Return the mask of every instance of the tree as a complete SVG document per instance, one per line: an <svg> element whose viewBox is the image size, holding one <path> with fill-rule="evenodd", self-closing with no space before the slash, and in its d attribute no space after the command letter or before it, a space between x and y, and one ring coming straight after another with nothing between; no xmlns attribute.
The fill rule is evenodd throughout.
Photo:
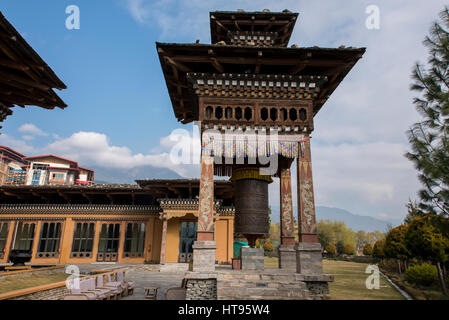
<svg viewBox="0 0 449 320"><path fill-rule="evenodd" d="M355 251L354 247L350 244L346 244L344 247L344 253L348 255L354 255Z"/></svg>
<svg viewBox="0 0 449 320"><path fill-rule="evenodd" d="M278 241L276 242L280 242L280 230L279 223L277 223L271 222L270 224L269 235L269 239L273 242Z"/></svg>
<svg viewBox="0 0 449 320"><path fill-rule="evenodd" d="M401 260L406 260L409 258L410 254L405 242L405 234L409 226L404 224L394 228L390 230L386 237L384 247L384 252L385 256L389 258L393 258L397 259L398 265L398 271L401 275Z"/></svg>
<svg viewBox="0 0 449 320"><path fill-rule="evenodd" d="M343 254L344 252L345 243L341 240L339 240L336 245L337 253L339 254Z"/></svg>
<svg viewBox="0 0 449 320"><path fill-rule="evenodd" d="M318 240L322 247L325 248L331 243L331 238L330 234L327 233L321 230L318 230Z"/></svg>
<svg viewBox="0 0 449 320"><path fill-rule="evenodd" d="M384 240L377 240L374 245L373 248L373 256L375 257L383 260L384 256L385 256L383 248L384 248Z"/></svg>
<svg viewBox="0 0 449 320"><path fill-rule="evenodd" d="M337 251L337 249L335 245L331 243L329 244L325 247L326 252L332 257L334 257Z"/></svg>
<svg viewBox="0 0 449 320"><path fill-rule="evenodd" d="M356 247L358 251L366 245L366 243L370 242L370 238L373 238L369 236L371 234L361 230L356 233Z"/></svg>
<svg viewBox="0 0 449 320"><path fill-rule="evenodd" d="M368 243L364 246L363 250L363 254L369 256L371 256L373 253L373 246L369 243Z"/></svg>
<svg viewBox="0 0 449 320"><path fill-rule="evenodd" d="M431 261L435 263L437 267L438 275L443 293L446 295L448 294L442 269L440 265L448 260L449 244L449 239L444 236L434 224L432 215L425 215L427 216L414 218L411 222L405 235L405 241L407 246L413 255L425 261Z"/></svg>
<svg viewBox="0 0 449 320"><path fill-rule="evenodd" d="M331 240L328 242L336 243L341 240L345 243L349 243L355 246L356 244L356 233L351 229L346 226L344 222L336 221L324 220L320 220L317 224L318 234L322 241L325 242L329 239Z"/></svg>
<svg viewBox="0 0 449 320"><path fill-rule="evenodd" d="M425 215L424 212L419 209L416 201L409 200L408 204L406 205L408 213L404 220L405 225L406 224L410 224L410 223L413 219L417 217L421 217Z"/></svg>
<svg viewBox="0 0 449 320"><path fill-rule="evenodd" d="M414 100L415 107L424 119L412 126L407 133L409 142L412 150L406 154L407 158L412 161L419 172L418 176L424 187L419 193L420 202L417 207L425 213L449 215L449 116L449 14L447 6L440 14L440 21L434 23L430 31L430 35L425 38L424 45L428 48L429 54L427 68L417 63L413 72L413 83L410 88L419 94Z"/></svg>

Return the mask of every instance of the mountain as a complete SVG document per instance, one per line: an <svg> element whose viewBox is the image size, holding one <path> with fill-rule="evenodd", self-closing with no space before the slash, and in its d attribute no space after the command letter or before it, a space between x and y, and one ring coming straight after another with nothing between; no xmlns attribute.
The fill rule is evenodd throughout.
<svg viewBox="0 0 449 320"><path fill-rule="evenodd" d="M321 206L316 207L317 220L343 221L347 226L355 231L363 230L364 231L371 232L377 230L381 231L385 231L390 223L394 227L402 224L402 220L384 220L375 218L370 216L366 216L354 214L344 209L327 207Z"/></svg>
<svg viewBox="0 0 449 320"><path fill-rule="evenodd" d="M160 168L148 165L139 166L128 169L110 168L98 167L94 167L90 166L89 168L95 171L95 183L100 184L109 184L113 183L124 184L135 184L135 180L152 179L178 179L182 177L175 172L169 169L165 168Z"/></svg>
<svg viewBox="0 0 449 320"><path fill-rule="evenodd" d="M334 208L322 206L316 206L316 212L317 220L323 220L340 221L344 222L346 226L356 231L362 230L368 232L372 232L377 230L384 232L389 224L390 224L394 227L401 224L403 222L400 220L384 220L376 218L370 216L366 216L354 214L346 210L339 208ZM279 206L272 206L272 211L271 218L273 222L279 222ZM295 207L293 212L297 212Z"/></svg>

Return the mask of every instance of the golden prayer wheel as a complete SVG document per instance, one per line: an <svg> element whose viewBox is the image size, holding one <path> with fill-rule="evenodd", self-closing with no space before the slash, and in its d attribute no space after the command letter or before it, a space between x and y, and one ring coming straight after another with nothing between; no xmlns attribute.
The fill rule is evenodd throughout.
<svg viewBox="0 0 449 320"><path fill-rule="evenodd" d="M268 184L272 182L271 177L266 175L260 175L258 168L243 168L234 170L231 180L235 185L235 231L237 235L243 236L247 239L250 246L254 246L257 239L267 237L269 233L269 219L268 196Z"/></svg>

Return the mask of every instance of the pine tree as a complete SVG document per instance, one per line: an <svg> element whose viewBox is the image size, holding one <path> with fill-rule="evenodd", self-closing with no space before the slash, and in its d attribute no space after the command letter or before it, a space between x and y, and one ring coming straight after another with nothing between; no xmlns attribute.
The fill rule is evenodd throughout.
<svg viewBox="0 0 449 320"><path fill-rule="evenodd" d="M419 193L420 202L419 209L426 213L440 214L445 216L449 216L449 143L448 139L449 129L449 14L447 6L440 14L440 22L435 22L424 42L429 51L428 67L418 64L414 67L412 90L418 92L419 96L414 99L414 103L417 110L422 116L423 120L413 125L408 132L408 138L411 145L411 151L406 154L407 158L411 160L419 172L419 178L425 187Z"/></svg>
<svg viewBox="0 0 449 320"><path fill-rule="evenodd" d="M413 73L413 83L410 88L419 94L414 100L415 107L424 119L413 125L408 132L408 139L411 145L411 151L406 154L407 158L412 161L419 172L418 176L424 187L419 193L419 201L417 206L410 202L408 206L409 212L406 222L412 224L424 216L444 218L444 222L438 225L447 225L449 214L449 89L449 10L447 6L440 14L440 20L434 23L430 31L430 35L425 38L424 45L428 48L429 54L427 66L416 64ZM438 271L444 293L448 294L445 287L445 272L440 269L440 264L446 261L440 256L435 262L438 267ZM449 238L448 231L443 231L441 235L443 240ZM435 224L431 222L434 228Z"/></svg>

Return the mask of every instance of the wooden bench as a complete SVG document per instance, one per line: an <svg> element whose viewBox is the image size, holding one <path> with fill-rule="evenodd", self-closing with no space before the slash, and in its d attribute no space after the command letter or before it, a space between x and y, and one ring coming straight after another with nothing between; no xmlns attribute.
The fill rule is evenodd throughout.
<svg viewBox="0 0 449 320"><path fill-rule="evenodd" d="M145 299L156 300L157 300L157 292L160 287L146 287L144 288L145 292L145 295L144 293Z"/></svg>

